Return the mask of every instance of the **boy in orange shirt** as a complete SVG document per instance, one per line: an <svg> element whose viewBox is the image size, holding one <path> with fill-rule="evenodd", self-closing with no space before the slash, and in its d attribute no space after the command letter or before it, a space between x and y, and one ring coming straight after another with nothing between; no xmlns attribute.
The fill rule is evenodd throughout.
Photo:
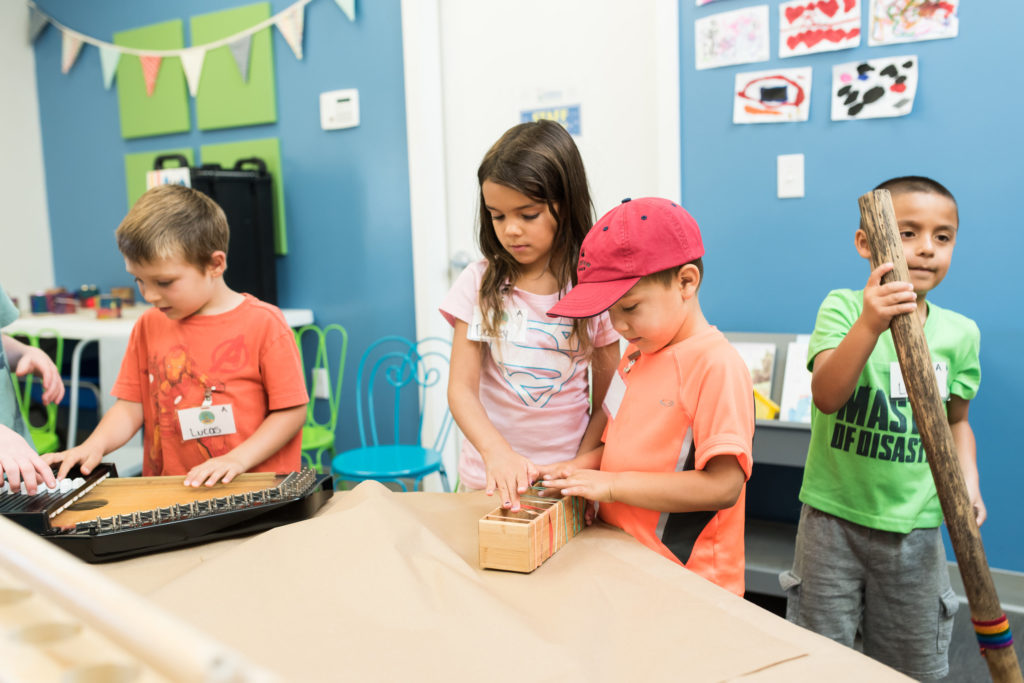
<svg viewBox="0 0 1024 683"><path fill-rule="evenodd" d="M222 209L205 194L187 187L166 184L149 190L138 200L116 231L118 246L143 298L154 307L141 316L134 326L113 394L119 399L84 443L49 459L62 461L59 479L76 463L88 474L106 454L120 447L144 425L143 475L185 475L185 486L224 484L245 471L291 472L299 468L302 429L308 398L294 336L277 307L230 289L222 276L227 268L228 224Z"/></svg>
<svg viewBox="0 0 1024 683"><path fill-rule="evenodd" d="M570 460L541 468L542 485L598 502L601 519L630 533L647 546L738 595L744 593L744 488L752 468L751 445L754 427L753 389L748 368L724 336L704 318L698 299L704 251L698 225L682 207L663 198L626 200L595 223L581 246L577 284L548 314L584 318L608 310L613 326L629 343L603 404L608 417L603 446Z"/></svg>

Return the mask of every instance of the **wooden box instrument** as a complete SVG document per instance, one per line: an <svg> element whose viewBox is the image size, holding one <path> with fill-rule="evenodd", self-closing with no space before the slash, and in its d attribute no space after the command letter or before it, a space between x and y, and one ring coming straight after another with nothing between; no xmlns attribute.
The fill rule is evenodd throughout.
<svg viewBox="0 0 1024 683"><path fill-rule="evenodd" d="M118 478L113 465L100 465L73 491L44 492L31 497L20 493L0 493L0 514L39 534L87 562L103 562L252 533L311 517L333 494L330 477L307 469L285 475L270 473L245 473L227 484L196 488L183 486L184 477L146 477ZM73 470L71 477L81 476Z"/></svg>
<svg viewBox="0 0 1024 683"><path fill-rule="evenodd" d="M498 507L479 520L479 563L482 568L498 569L526 573L532 572L584 528L585 499L578 497L540 497L536 495L525 495L520 498L521 510L514 512Z"/></svg>

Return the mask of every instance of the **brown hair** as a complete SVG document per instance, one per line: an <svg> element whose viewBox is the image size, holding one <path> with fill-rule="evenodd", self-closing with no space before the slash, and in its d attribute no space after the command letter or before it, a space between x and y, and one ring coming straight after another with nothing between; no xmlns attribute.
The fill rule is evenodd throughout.
<svg viewBox="0 0 1024 683"><path fill-rule="evenodd" d="M504 299L519 273L519 264L502 246L496 235L490 213L486 207L482 191L483 182L488 181L508 187L536 201L545 203L557 223L549 266L561 292L577 282L576 268L580 247L593 222L593 206L582 160L575 142L563 126L552 121L541 120L511 127L486 153L478 169L480 192L479 246L488 263L480 285L479 302L484 315L484 332L494 337L501 323ZM573 320L573 332L584 354L588 355L592 349L587 319Z"/></svg>
<svg viewBox="0 0 1024 683"><path fill-rule="evenodd" d="M696 265L700 276L700 281L697 288L703 283L704 271L702 258L697 258L689 262L653 273L647 275L641 278L641 281L651 281L656 282L666 287L670 286L676 279L680 268L686 265Z"/></svg>
<svg viewBox="0 0 1024 683"><path fill-rule="evenodd" d="M177 185L161 185L148 190L136 202L116 230L115 234L119 250L127 260L144 264L159 259L181 256L189 263L201 269L205 267L215 251L228 251L229 229L225 213L210 197L194 189Z"/></svg>

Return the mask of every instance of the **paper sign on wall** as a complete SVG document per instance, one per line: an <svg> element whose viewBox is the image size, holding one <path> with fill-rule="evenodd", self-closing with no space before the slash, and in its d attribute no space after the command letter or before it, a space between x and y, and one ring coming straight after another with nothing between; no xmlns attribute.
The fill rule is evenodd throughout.
<svg viewBox="0 0 1024 683"><path fill-rule="evenodd" d="M845 49L859 46L861 39L861 9L860 0L831 0L827 2L807 0L788 1L779 5L779 57L784 58L820 52Z"/></svg>
<svg viewBox="0 0 1024 683"><path fill-rule="evenodd" d="M893 57L840 64L833 67L831 120L844 120L904 116L912 111L918 80L918 59L916 55Z"/></svg>
<svg viewBox="0 0 1024 683"><path fill-rule="evenodd" d="M695 63L698 70L737 64L764 61L769 60L769 13L768 4L710 15L695 21Z"/></svg>
<svg viewBox="0 0 1024 683"><path fill-rule="evenodd" d="M733 123L738 124L791 122L808 120L812 74L812 67L740 73L736 74L734 96Z"/></svg>
<svg viewBox="0 0 1024 683"><path fill-rule="evenodd" d="M872 0L869 22L869 46L873 46L938 39L951 38L958 36L958 12L959 0Z"/></svg>

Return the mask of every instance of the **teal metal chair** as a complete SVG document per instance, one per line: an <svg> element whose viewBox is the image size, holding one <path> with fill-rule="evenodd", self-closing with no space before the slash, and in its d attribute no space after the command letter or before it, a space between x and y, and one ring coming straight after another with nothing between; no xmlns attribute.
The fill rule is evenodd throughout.
<svg viewBox="0 0 1024 683"><path fill-rule="evenodd" d="M439 338L428 338L416 343L399 336L386 336L376 341L363 353L357 370L356 407L361 447L338 454L332 459L331 472L337 481L357 481L372 480L397 483L403 491L407 491L406 481L412 480L415 488L421 488L423 478L435 472L440 475L443 489L450 492L449 483L441 453L453 427L453 419L447 408L446 388L451 345L449 341ZM435 400L445 407L436 434L428 446L424 442L424 415ZM402 437L403 411L407 416L412 413L416 419L405 421L406 434Z"/></svg>
<svg viewBox="0 0 1024 683"><path fill-rule="evenodd" d="M310 398L307 408L306 422L303 427L301 448L303 464L322 474L324 453L328 453L331 458L335 455L336 428L348 346L348 334L345 328L337 323L321 328L315 325L307 325L294 331L301 358L305 355L313 359L309 367L303 362L306 385Z"/></svg>
<svg viewBox="0 0 1024 683"><path fill-rule="evenodd" d="M30 419L33 382L39 382L41 389L42 383L31 374L19 379L14 373L14 368L10 368L16 397L25 423L28 428L36 451L41 454L50 453L60 450L60 442L56 431L58 408L57 404L53 403L44 406L46 420L41 426L33 425ZM40 335L15 334L35 349L40 347L40 337L55 339L55 364L60 369L63 358L63 339L55 330L43 330Z"/></svg>

